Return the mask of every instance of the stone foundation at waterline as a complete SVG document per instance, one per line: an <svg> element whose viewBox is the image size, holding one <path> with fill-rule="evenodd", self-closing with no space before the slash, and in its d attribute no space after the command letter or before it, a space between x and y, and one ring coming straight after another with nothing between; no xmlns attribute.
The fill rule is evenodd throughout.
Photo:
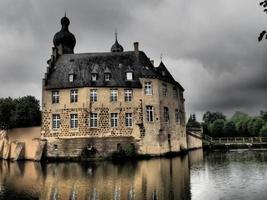
<svg viewBox="0 0 267 200"><path fill-rule="evenodd" d="M18 128L0 132L0 158L6 159L17 160L40 160L42 156L43 150L45 145L45 141L40 140L40 132L41 128L39 127L30 127L28 128Z"/></svg>

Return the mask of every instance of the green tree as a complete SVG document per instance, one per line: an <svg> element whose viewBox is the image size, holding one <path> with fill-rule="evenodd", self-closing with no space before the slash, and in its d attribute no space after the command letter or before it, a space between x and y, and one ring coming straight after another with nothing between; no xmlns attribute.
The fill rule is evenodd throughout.
<svg viewBox="0 0 267 200"><path fill-rule="evenodd" d="M226 118L227 117L220 112L212 112L208 111L203 115L203 119L204 123L209 124L209 123L213 123L214 121L218 119L222 119L225 120Z"/></svg>
<svg viewBox="0 0 267 200"><path fill-rule="evenodd" d="M9 97L10 98L1 98L0 101L0 129L6 129L13 128L15 124L14 123L14 119L15 105L13 99Z"/></svg>
<svg viewBox="0 0 267 200"><path fill-rule="evenodd" d="M260 133L261 128L263 127L265 122L264 121L264 120L259 117L253 117L255 118L251 118L248 123L248 131L251 137L252 136L258 136Z"/></svg>
<svg viewBox="0 0 267 200"><path fill-rule="evenodd" d="M261 128L260 132L260 136L265 136L266 138L267 134L267 123L265 123L265 125Z"/></svg>
<svg viewBox="0 0 267 200"><path fill-rule="evenodd" d="M223 135L226 136L236 136L236 132L235 123L233 121L229 120L225 122L223 131Z"/></svg>
<svg viewBox="0 0 267 200"><path fill-rule="evenodd" d="M39 102L35 97L31 96L26 96L14 100L15 102L16 107L15 112L14 114L15 118L16 127L24 127L35 126L40 125L41 121L41 114L39 104Z"/></svg>
<svg viewBox="0 0 267 200"><path fill-rule="evenodd" d="M267 121L267 111L260 111L260 116L266 123Z"/></svg>
<svg viewBox="0 0 267 200"><path fill-rule="evenodd" d="M212 137L222 137L224 132L223 133L224 128L224 124L225 120L223 119L216 119L214 122L209 125L209 130Z"/></svg>

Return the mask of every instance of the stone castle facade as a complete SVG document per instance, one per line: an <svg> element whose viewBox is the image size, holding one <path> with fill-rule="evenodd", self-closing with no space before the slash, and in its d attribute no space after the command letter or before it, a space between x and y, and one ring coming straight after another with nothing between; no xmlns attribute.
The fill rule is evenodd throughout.
<svg viewBox="0 0 267 200"><path fill-rule="evenodd" d="M187 148L183 88L172 76L162 62L156 68L145 53L139 50L138 43L134 43L134 51L124 51L123 47L118 43L117 36L110 52L96 53L73 53L76 42L75 36L68 29L70 22L66 16L61 19L62 29L54 36L51 60L48 61L47 71L43 80L42 99L42 117L41 138L48 141L45 153L47 157L80 157L84 151L94 150L90 155L94 157L107 157L113 152L130 146L136 149L139 154L159 155L170 152L177 152Z"/></svg>

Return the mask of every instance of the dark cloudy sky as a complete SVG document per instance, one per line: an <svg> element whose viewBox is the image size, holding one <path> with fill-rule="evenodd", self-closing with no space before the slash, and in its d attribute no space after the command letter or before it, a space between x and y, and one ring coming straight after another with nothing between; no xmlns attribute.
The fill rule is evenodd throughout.
<svg viewBox="0 0 267 200"><path fill-rule="evenodd" d="M199 115L207 110L217 110L230 114L237 110L257 114L259 110L263 109L267 110L267 41L257 43L257 37L261 30L267 28L267 17L258 5L259 0L141 0L47 0L43 1L29 0L1 0L0 5L0 97L17 97L29 94L41 99L41 80L44 74L47 60L51 54L52 40L54 35L60 28L60 20L66 10L71 22L70 31L75 34L77 42L75 52L87 52L108 51L114 41L114 31L117 27L119 34L119 42L123 45L125 50L133 50L133 41L139 41L141 48L158 66L162 52L164 62L174 76L185 88L186 108L187 113L195 112Z"/></svg>

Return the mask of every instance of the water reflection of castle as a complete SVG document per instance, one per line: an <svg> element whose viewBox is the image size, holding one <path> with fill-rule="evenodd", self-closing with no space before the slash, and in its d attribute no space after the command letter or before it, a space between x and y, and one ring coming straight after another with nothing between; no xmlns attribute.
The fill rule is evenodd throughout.
<svg viewBox="0 0 267 200"><path fill-rule="evenodd" d="M203 159L202 151L195 151L191 154L183 158L178 157L173 159L156 159L145 161L141 161L134 163L117 164L109 162L89 163L50 163L42 166L40 163L30 162L21 163L1 161L0 166L0 172L1 176L0 183L3 187L13 188L11 190L19 195L24 194L33 198L44 199L103 199L112 199L116 200L131 199L190 199L190 175L189 164Z"/></svg>

